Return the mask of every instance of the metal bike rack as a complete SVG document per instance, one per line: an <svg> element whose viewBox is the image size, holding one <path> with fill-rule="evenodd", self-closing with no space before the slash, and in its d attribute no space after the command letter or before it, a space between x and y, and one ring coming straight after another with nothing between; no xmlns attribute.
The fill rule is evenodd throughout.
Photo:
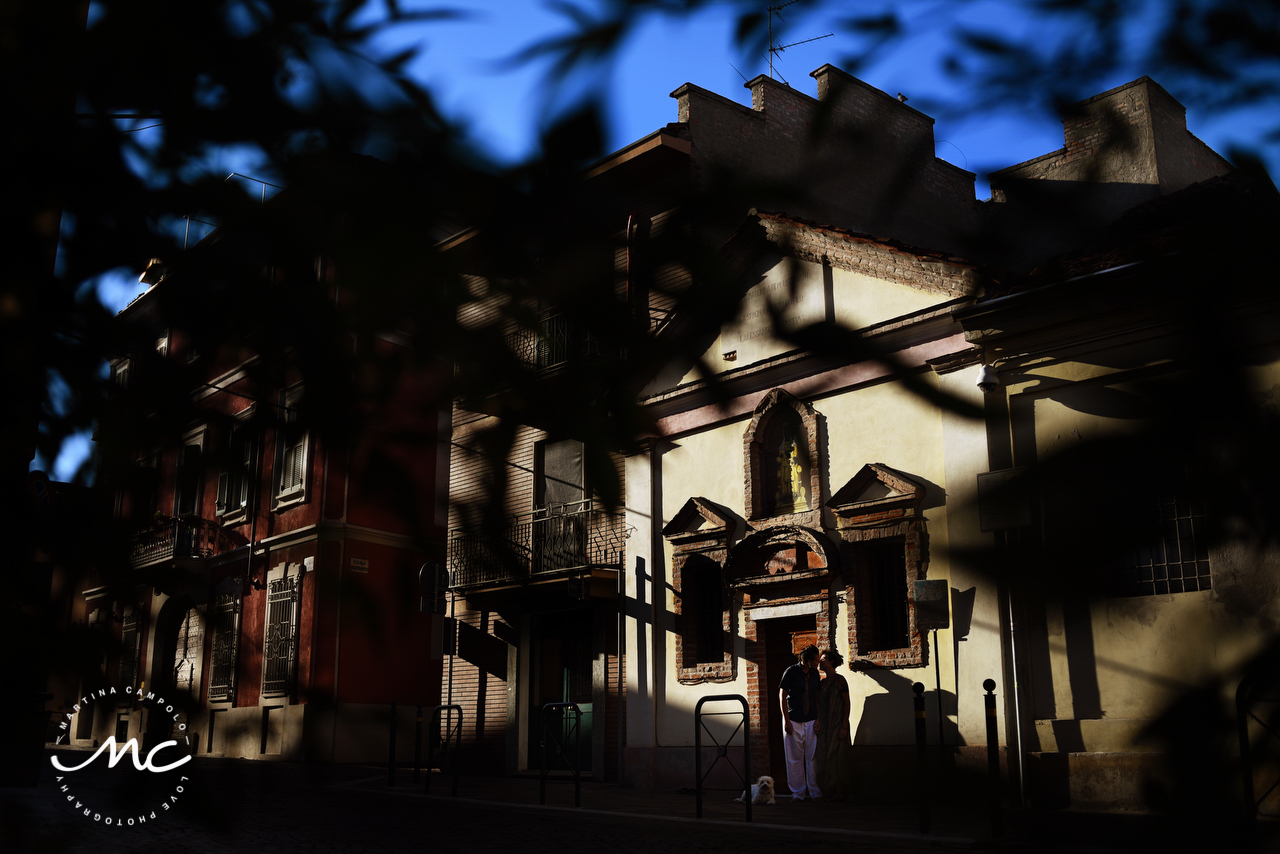
<svg viewBox="0 0 1280 854"><path fill-rule="evenodd" d="M580 727L582 712L576 703L548 703L543 706L540 713L541 747L541 764L539 798L539 804L545 804L546 785L548 773L547 762L547 742L550 740L568 768L573 771L574 794L574 807L580 807L580 772L578 766L578 759L580 751ZM572 735L572 753L566 752L565 746L548 727L548 710L571 709L574 714L574 722L569 731ZM565 717L559 716L556 721L563 722Z"/></svg>
<svg viewBox="0 0 1280 854"><path fill-rule="evenodd" d="M1237 688L1236 697L1237 728L1239 742L1242 791L1246 821L1253 821L1259 817L1276 818L1276 814L1262 812L1259 808L1280 785L1280 778L1275 779L1260 797L1256 792L1254 776L1255 767L1254 758L1257 747L1252 742L1249 731L1251 720L1261 727L1264 741L1268 738L1280 740L1280 733L1273 729L1268 716L1259 716L1256 707L1262 704L1274 705L1280 702L1280 694L1273 679L1269 678L1262 682L1256 674L1242 679Z"/></svg>
<svg viewBox="0 0 1280 854"><path fill-rule="evenodd" d="M453 761L453 780L452 795L456 798L458 791L458 778L460 765L458 758L461 731L463 724L463 708L456 704L437 705L432 711L429 732L434 733L442 710L449 710L449 715L444 736L441 741L441 756ZM425 793L430 793L435 754L435 739L430 737L426 770ZM455 709L458 713L458 722L456 728L452 724L452 713ZM449 751L448 744L451 737L454 741L452 753Z"/></svg>
<svg viewBox="0 0 1280 854"><path fill-rule="evenodd" d="M745 792L746 822L752 822L752 816L750 720L748 700L738 693L705 697L697 702L695 709L695 765L696 787L696 818L702 818L702 797L704 779L722 758L740 776ZM704 775L702 771L702 732L705 728L702 717L740 714L736 711L703 713L702 708L706 702L735 701L741 703L741 721L722 745L710 730L705 730L716 746L718 754ZM728 748L739 730L743 732L744 767L741 773L728 758Z"/></svg>

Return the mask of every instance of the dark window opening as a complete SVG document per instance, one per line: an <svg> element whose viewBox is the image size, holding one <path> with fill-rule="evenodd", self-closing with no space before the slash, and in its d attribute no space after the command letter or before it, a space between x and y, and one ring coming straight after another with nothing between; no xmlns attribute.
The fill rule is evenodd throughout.
<svg viewBox="0 0 1280 854"><path fill-rule="evenodd" d="M226 463L220 470L216 513L223 516L232 515L246 510L249 502L249 490L253 468L254 442L250 430L246 427L236 427L231 432Z"/></svg>
<svg viewBox="0 0 1280 854"><path fill-rule="evenodd" d="M722 576L720 566L710 559L696 556L688 561L684 568L685 605L687 617L692 624L686 639L694 642L694 663L719 663L723 661L724 647Z"/></svg>
<svg viewBox="0 0 1280 854"><path fill-rule="evenodd" d="M860 652L881 651L910 647L910 630L906 576L905 543L897 538L867 543L863 548L857 609L858 619L858 644Z"/></svg>
<svg viewBox="0 0 1280 854"><path fill-rule="evenodd" d="M575 440L559 441L538 443L536 453L536 471L534 500L536 508L576 505L586 498L583 443Z"/></svg>

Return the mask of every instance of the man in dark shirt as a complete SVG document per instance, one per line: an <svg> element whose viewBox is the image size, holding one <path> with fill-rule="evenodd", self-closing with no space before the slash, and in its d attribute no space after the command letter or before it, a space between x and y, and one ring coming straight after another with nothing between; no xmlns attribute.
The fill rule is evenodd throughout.
<svg viewBox="0 0 1280 854"><path fill-rule="evenodd" d="M820 680L815 663L819 653L817 646L809 645L799 654L799 662L784 671L780 684L780 703L784 725L784 745L787 767L787 781L794 800L820 799L821 793L817 783L815 760L817 741L817 698Z"/></svg>

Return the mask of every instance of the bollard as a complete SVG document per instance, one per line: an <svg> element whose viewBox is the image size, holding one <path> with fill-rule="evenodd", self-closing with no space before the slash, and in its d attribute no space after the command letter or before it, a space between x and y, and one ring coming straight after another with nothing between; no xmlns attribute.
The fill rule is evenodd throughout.
<svg viewBox="0 0 1280 854"><path fill-rule="evenodd" d="M413 782L416 786L419 781L421 750L423 715L423 704L417 704L414 755L414 767Z"/></svg>
<svg viewBox="0 0 1280 854"><path fill-rule="evenodd" d="M996 698L993 692L996 686L995 680L988 679L983 682L983 687L988 693L983 696L986 716L986 735L987 739L991 819L991 831L993 837L1001 837L1002 831L999 746L997 732Z"/></svg>
<svg viewBox="0 0 1280 854"><path fill-rule="evenodd" d="M452 796L457 797L460 766L459 756L461 731L463 723L463 708L456 704L439 705L433 709L429 730L430 735L425 781L425 793L430 795L435 759L435 734L440 718L441 711L447 710L448 716L441 742L441 755L446 757L453 770ZM456 728L451 724L454 710L458 713L459 722ZM448 748L450 739L453 739L453 749ZM441 772L444 773L444 763L442 759Z"/></svg>
<svg viewBox="0 0 1280 854"><path fill-rule="evenodd" d="M388 786L394 786L395 763L396 741L396 701L393 700L390 705L391 714L389 744L388 777Z"/></svg>
<svg viewBox="0 0 1280 854"><path fill-rule="evenodd" d="M915 731L917 744L918 768L922 784L920 790L920 833L925 834L930 833L930 814L929 805L931 782L928 770L925 702L923 697L924 685L918 682L913 684L912 689L915 695L914 700Z"/></svg>

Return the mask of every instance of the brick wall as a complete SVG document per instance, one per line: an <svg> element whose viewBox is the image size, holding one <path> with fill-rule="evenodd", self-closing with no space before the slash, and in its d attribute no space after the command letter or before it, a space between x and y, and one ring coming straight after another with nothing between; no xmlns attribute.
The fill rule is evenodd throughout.
<svg viewBox="0 0 1280 854"><path fill-rule="evenodd" d="M818 224L779 214L759 212L758 217L769 240L785 249L787 253L801 259L858 273L955 298L971 293L976 283L976 266L951 256L908 247L900 242L853 233L847 230Z"/></svg>
<svg viewBox="0 0 1280 854"><path fill-rule="evenodd" d="M464 607L456 613L456 630L446 649L442 679L441 702L462 705L464 712L464 724L461 735L463 769L464 773L499 774L505 773L507 716L506 643L493 635L494 630L512 637L515 632L493 612L470 609Z"/></svg>
<svg viewBox="0 0 1280 854"><path fill-rule="evenodd" d="M961 253L979 219L973 191L973 175L935 157L932 119L830 65L817 70L818 100L762 75L749 82L752 104L750 108L688 83L674 91L680 120L687 127L693 150L695 178L706 182L725 172L749 181L773 182L788 189L785 198L760 187L755 200L757 207L772 209L870 234L892 235L915 245ZM808 195L797 201L795 190Z"/></svg>

